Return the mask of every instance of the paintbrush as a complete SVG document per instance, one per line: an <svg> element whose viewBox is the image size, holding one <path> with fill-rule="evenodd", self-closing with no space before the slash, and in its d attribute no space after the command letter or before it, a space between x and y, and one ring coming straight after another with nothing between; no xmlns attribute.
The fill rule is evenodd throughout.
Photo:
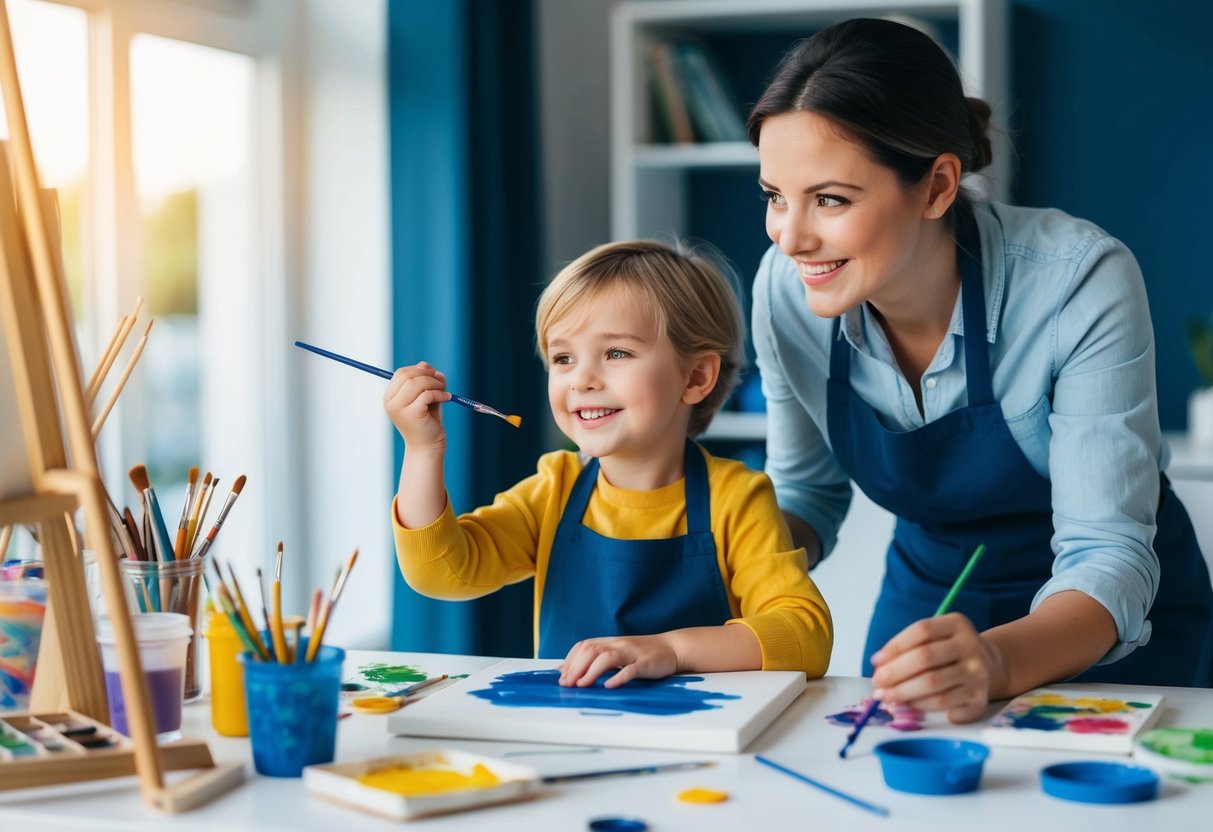
<svg viewBox="0 0 1213 832"><path fill-rule="evenodd" d="M198 489L194 499L194 504L187 525L187 531L184 549L187 553L193 551L198 529L201 522L201 514L206 497L210 490L213 476L207 471Z"/></svg>
<svg viewBox="0 0 1213 832"><path fill-rule="evenodd" d="M941 616L947 613L955 599L967 581L974 568L986 550L985 544L979 544L974 551L960 574L935 612L933 617ZM848 750L854 743L864 727L878 708L880 704L879 700L873 698L858 717L853 729L846 739L844 746L839 751L839 757L845 759Z"/></svg>
<svg viewBox="0 0 1213 832"><path fill-rule="evenodd" d="M268 622L273 642L275 652L280 663L287 663L289 659L283 625L281 598L281 577L284 545L281 540L278 544L274 580L272 584L273 620Z"/></svg>
<svg viewBox="0 0 1213 832"><path fill-rule="evenodd" d="M764 765L820 790L839 798L865 810L881 816L886 816L890 813L887 808L864 800L823 783L773 761L761 755L755 755L755 760Z"/></svg>
<svg viewBox="0 0 1213 832"><path fill-rule="evenodd" d="M264 660L269 660L270 656L268 648L264 644L252 618L235 574L234 569L229 562L228 570L230 577L230 591L234 599L237 613L255 645L259 656ZM216 568L222 580L222 573L216 559Z"/></svg>
<svg viewBox="0 0 1213 832"><path fill-rule="evenodd" d="M149 479L146 466L142 464L136 464L128 472L131 483L143 498L146 515L150 518L156 553L161 560L173 560L172 545L163 517L159 509L159 505ZM145 539L145 543L153 542Z"/></svg>
<svg viewBox="0 0 1213 832"><path fill-rule="evenodd" d="M310 636L305 661L313 661L320 647L324 633L336 605L339 600L346 582L358 556L358 550L355 549L338 575L328 600L324 606L315 630Z"/></svg>
<svg viewBox="0 0 1213 832"><path fill-rule="evenodd" d="M129 507L124 507L123 512L123 522L127 529L132 543L134 547L134 553L133 557L138 560L148 560L148 556L144 546L141 534L139 532L139 528Z"/></svg>
<svg viewBox="0 0 1213 832"><path fill-rule="evenodd" d="M256 570L257 580L261 604L261 610L266 629L273 634L270 614L267 607L267 598L262 570L259 566ZM274 657L281 661L281 656L278 655ZM275 639L275 652L277 649Z"/></svg>
<svg viewBox="0 0 1213 832"><path fill-rule="evenodd" d="M149 324L144 334L137 344L118 382L102 410L95 420L91 428L91 433L95 441L109 414L115 405L138 361L146 345L154 319Z"/></svg>
<svg viewBox="0 0 1213 832"><path fill-rule="evenodd" d="M367 364L345 356L316 347L300 341L294 341L296 346L388 380L394 376L392 372ZM480 413L495 416L509 423L515 427L520 427L522 417L514 415L508 415L477 401L451 393L451 401Z"/></svg>
<svg viewBox="0 0 1213 832"><path fill-rule="evenodd" d="M199 546L193 557L204 557L211 546L224 521L235 501L241 492L246 482L246 476L242 474L235 481L227 498L207 536Z"/></svg>
<svg viewBox="0 0 1213 832"><path fill-rule="evenodd" d="M174 552L175 558L183 558L186 553L184 548L188 529L191 505L193 501L198 478L199 468L193 465L189 470L187 487L177 531L177 535L174 545Z"/></svg>
<svg viewBox="0 0 1213 832"><path fill-rule="evenodd" d="M664 772L690 770L712 767L716 764L712 761L696 761L689 762L662 764L635 767L582 772L569 774L544 776L541 781L546 784L553 784L611 777L624 776L631 776Z"/></svg>
<svg viewBox="0 0 1213 832"><path fill-rule="evenodd" d="M136 300L134 308L130 314L121 317L107 347L89 380L85 390L86 403L90 410L95 403L96 397L113 362L121 350L130 331L136 322L143 300L140 295Z"/></svg>
<svg viewBox="0 0 1213 832"><path fill-rule="evenodd" d="M410 702L419 691L436 684L449 678L449 674L442 674L415 683L398 690L379 696L360 697L352 700L349 704L354 710L365 713L390 713L401 708Z"/></svg>

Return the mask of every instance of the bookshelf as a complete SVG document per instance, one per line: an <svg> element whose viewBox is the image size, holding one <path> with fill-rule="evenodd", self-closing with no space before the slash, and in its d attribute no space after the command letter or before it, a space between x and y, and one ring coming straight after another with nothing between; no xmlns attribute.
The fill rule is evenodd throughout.
<svg viewBox="0 0 1213 832"><path fill-rule="evenodd" d="M655 43L690 41L701 44L743 119L761 93L780 58L800 39L849 17L895 15L925 22L955 58L968 94L981 96L993 105L995 125L1005 125L1007 38L1006 0L949 0L945 2L894 2L874 0L626 0L613 7L610 26L611 233L614 239L673 236L709 241L727 257L737 273L748 308L748 287L768 242L756 182L759 156L748 141L685 142L653 142L661 131L654 121L655 108L652 61ZM718 449L760 465L766 430L760 403L751 396L741 396L750 412L739 412L735 400L722 412L704 438ZM1006 198L1008 152L995 136L995 163L977 187L992 198Z"/></svg>

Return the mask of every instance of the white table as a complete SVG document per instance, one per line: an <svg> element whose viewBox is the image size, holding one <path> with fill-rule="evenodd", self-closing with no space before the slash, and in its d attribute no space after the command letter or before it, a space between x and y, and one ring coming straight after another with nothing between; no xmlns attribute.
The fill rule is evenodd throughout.
<svg viewBox="0 0 1213 832"><path fill-rule="evenodd" d="M545 775L662 762L709 758L718 761L714 768L548 786L540 797L531 801L415 821L404 827L431 830L583 830L594 816L623 815L643 818L652 830L785 830L945 829L1122 830L1205 828L1213 811L1213 784L1195 785L1164 779L1159 800L1137 805L1108 807L1064 802L1041 792L1038 771L1047 764L1076 759L1126 759L1098 755L992 748L979 791L964 796L926 797L893 792L884 785L872 745L900 734L879 726L865 730L845 762L836 756L847 730L827 723L823 717L859 702L870 690L870 682L859 678L829 677L810 683L805 693L740 755L711 755L615 749L587 753L581 748L389 737L384 716L354 715L338 723L338 762L447 746L497 756L524 751L564 752L512 757ZM133 778L21 793L0 793L0 830L206 830L210 832L293 830L402 829L401 824L324 802L307 794L300 780L264 778L253 773L248 741L217 737L210 729L208 700L186 707L185 732L206 738L216 759L246 761L249 782L199 810L169 818L144 807ZM497 660L480 657L354 651L347 657L347 675L371 662L416 666L428 673L474 673ZM1213 726L1213 690L1165 688L1166 706L1160 725ZM756 763L755 752L890 810L888 818L877 817ZM695 785L727 791L731 799L717 805L687 805L675 800L676 793ZM977 737L982 725L956 727L934 717L919 736ZM1100 686L1110 694L1132 694L1131 686Z"/></svg>

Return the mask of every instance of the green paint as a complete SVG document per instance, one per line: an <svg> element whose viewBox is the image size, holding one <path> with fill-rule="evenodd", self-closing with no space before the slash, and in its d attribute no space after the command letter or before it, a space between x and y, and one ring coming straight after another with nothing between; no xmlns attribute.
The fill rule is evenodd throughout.
<svg viewBox="0 0 1213 832"><path fill-rule="evenodd" d="M360 667L359 672L364 679L380 684L398 684L422 681L428 678L427 674L414 667L401 665L397 666L376 663Z"/></svg>

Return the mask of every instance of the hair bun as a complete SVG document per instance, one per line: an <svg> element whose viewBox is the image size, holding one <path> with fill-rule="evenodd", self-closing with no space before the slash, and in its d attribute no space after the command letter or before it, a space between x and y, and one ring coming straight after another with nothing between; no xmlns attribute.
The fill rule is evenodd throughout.
<svg viewBox="0 0 1213 832"><path fill-rule="evenodd" d="M968 115L968 125L972 149L971 170L975 171L983 168L991 163L993 159L992 145L988 135L990 127L991 108L983 99L971 97L966 97L965 102Z"/></svg>

